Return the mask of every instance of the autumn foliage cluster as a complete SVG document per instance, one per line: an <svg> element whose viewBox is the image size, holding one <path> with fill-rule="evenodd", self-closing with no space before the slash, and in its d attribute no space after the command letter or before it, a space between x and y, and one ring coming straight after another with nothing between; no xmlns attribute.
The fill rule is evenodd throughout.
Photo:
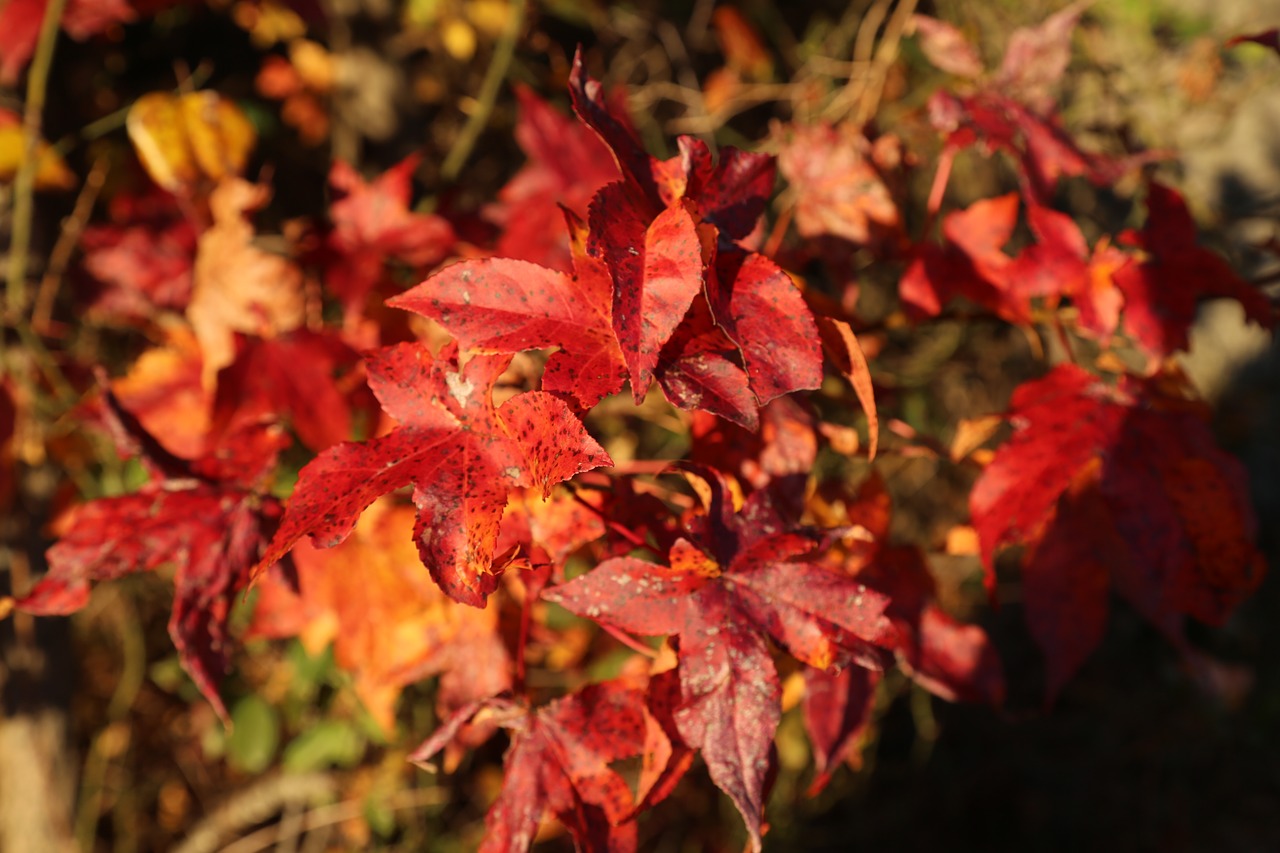
<svg viewBox="0 0 1280 853"><path fill-rule="evenodd" d="M253 223L272 198L269 168L247 179L255 128L234 101L211 90L148 94L131 105L126 126L142 179L113 192L77 242L76 321L145 330L154 343L129 364L72 370L80 417L146 471L132 492L69 503L47 555L49 572L0 607L48 617L83 609L95 584L139 572L171 572L174 590L169 632L188 677L225 721L221 683L247 640L294 637L333 652L371 718L389 733L403 687L434 678L439 728L415 733L414 763L450 769L505 729L504 779L486 819L484 850L527 850L549 815L585 850L635 849L646 815L690 774L705 774L735 805L754 849L762 847L783 711L798 706L812 753L811 793L856 758L884 673L895 668L942 700L1002 705L1007 690L999 654L987 634L941 607L926 544L889 541L893 505L880 474L851 478L879 454L932 455L973 473L969 522L950 540L956 553L977 554L988 592L1015 581L1043 664L1049 706L1100 643L1117 596L1158 630L1191 666L1206 665L1185 632L1187 619L1220 626L1264 577L1243 468L1215 445L1204 406L1170 357L1186 347L1199 300L1227 296L1268 329L1275 307L1198 239L1185 201L1151 174L1162 153L1085 151L1058 120L1054 98L1082 7L1013 33L999 67L987 68L963 33L940 19L915 15L910 38L950 83L924 106L941 152L927 170L889 129L852 123L778 123L754 151L682 135L666 160L647 153L625 109L625 94L592 79L581 51L565 70L572 118L529 88L519 88L516 139L528 160L481 210L413 208L414 156L369 180L340 160L331 167L325 217L288 223L268 239ZM876 359L887 334L942 317L992 318L1046 340L1052 365L1014 391L1006 411L962 423L947 444L910 428L879 394ZM1054 202L1064 181L1119 182L1138 187L1146 213L1137 227L1091 241ZM1000 158L1018 189L955 208L946 193L954 162L967 157ZM64 28L75 39L135 18L142 6L68 2ZM892 269L896 307L887 323L862 316L857 269ZM258 81L283 97L325 94L297 53ZM80 181L43 147L45 187ZM628 430L657 421L676 443L637 440ZM0 73L16 81L31 54L8 49ZM910 172L933 176L924 205L908 191ZM63 322L56 316L37 331L55 345ZM253 606L246 630L232 625L246 599ZM30 11L14 0L0 18Z"/></svg>

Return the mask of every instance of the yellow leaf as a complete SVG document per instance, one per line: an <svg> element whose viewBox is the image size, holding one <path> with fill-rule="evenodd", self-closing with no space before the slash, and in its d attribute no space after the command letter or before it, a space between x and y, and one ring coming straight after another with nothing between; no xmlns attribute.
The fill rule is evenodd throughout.
<svg viewBox="0 0 1280 853"><path fill-rule="evenodd" d="M1004 417L997 415L988 415L971 419L962 419L957 425L950 449L951 460L957 462L968 457L983 444L992 438L1005 421Z"/></svg>
<svg viewBox="0 0 1280 853"><path fill-rule="evenodd" d="M315 42L303 39L299 39L292 42L289 47L290 59L298 75L306 86L316 92L327 93L333 88L335 76L335 66L334 59L323 46Z"/></svg>
<svg viewBox="0 0 1280 853"><path fill-rule="evenodd" d="M169 191L191 193L203 184L215 183L226 177L241 174L256 140L256 133L252 125L235 104L211 91L200 91L176 96L165 93L150 93L138 99L130 109L126 122L128 133L145 168L156 183Z"/></svg>
<svg viewBox="0 0 1280 853"><path fill-rule="evenodd" d="M511 4L505 0L473 0L463 6L467 19L482 33L491 39L496 38L504 32L509 24L512 13Z"/></svg>
<svg viewBox="0 0 1280 853"><path fill-rule="evenodd" d="M971 525L956 525L947 532L945 549L947 554L955 556L977 556L980 552L980 545L977 532Z"/></svg>
<svg viewBox="0 0 1280 853"><path fill-rule="evenodd" d="M261 3L238 2L233 8L232 17L238 26L248 31L255 46L259 48L268 48L279 42L302 37L306 32L306 24L297 13L283 5L268 0Z"/></svg>
<svg viewBox="0 0 1280 853"><path fill-rule="evenodd" d="M37 158L36 189L66 189L75 185L76 179L61 157L45 141L40 141L37 146ZM23 157L24 141L21 125L0 126L0 182L8 182L14 179Z"/></svg>
<svg viewBox="0 0 1280 853"><path fill-rule="evenodd" d="M472 58L476 50L477 42L475 31L468 23L458 18L451 18L445 22L441 31L442 42L446 52L453 58L460 61L466 61Z"/></svg>

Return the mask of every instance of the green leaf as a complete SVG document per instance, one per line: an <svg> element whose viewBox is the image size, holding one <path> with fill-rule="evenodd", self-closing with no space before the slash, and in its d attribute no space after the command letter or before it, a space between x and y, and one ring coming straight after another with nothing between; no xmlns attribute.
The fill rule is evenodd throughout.
<svg viewBox="0 0 1280 853"><path fill-rule="evenodd" d="M363 805L363 815L370 828L376 836L384 840L388 840L395 834L397 827L394 811L387 806L385 792L375 792L365 798Z"/></svg>
<svg viewBox="0 0 1280 853"><path fill-rule="evenodd" d="M330 766L351 767L358 763L364 755L366 743L365 737L353 723L333 720L319 723L290 742L284 751L283 764L286 771L298 773L316 771Z"/></svg>
<svg viewBox="0 0 1280 853"><path fill-rule="evenodd" d="M270 766L278 747L280 738L280 723L275 709L264 700L255 694L243 698L236 703L232 711L232 728L226 742L227 758L233 767L249 774L258 774Z"/></svg>

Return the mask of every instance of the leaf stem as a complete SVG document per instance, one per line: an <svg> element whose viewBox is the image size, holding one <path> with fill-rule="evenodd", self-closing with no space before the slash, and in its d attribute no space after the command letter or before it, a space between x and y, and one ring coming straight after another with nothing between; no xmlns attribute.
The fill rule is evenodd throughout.
<svg viewBox="0 0 1280 853"><path fill-rule="evenodd" d="M657 652L637 640L624 631L620 629L603 622L597 622L596 624L605 631L624 645L636 652L651 659L657 659Z"/></svg>
<svg viewBox="0 0 1280 853"><path fill-rule="evenodd" d="M650 545L620 524L607 518L600 509L587 501L570 485L570 493L574 501L595 515L611 530L636 547L653 551L654 549Z"/></svg>
<svg viewBox="0 0 1280 853"><path fill-rule="evenodd" d="M56 153L64 156L74 148L77 142L87 142L97 139L125 126L129 112L133 106L131 102L87 124L78 131L73 131L52 144L52 150ZM193 88L197 89L212 76L212 63L203 62L182 79L179 84L169 90L176 95Z"/></svg>
<svg viewBox="0 0 1280 853"><path fill-rule="evenodd" d="M101 156L94 164L78 196L72 213L63 223L60 235L50 255L50 259L38 289L32 314L31 326L39 334L48 334L56 296L74 251L86 227L94 206L105 182L107 169L107 159Z"/></svg>
<svg viewBox="0 0 1280 853"><path fill-rule="evenodd" d="M449 182L455 179L471 153L494 108L498 93L513 60L516 44L523 25L528 0L516 0L511 5L511 12L507 24L498 41L482 82L475 109L471 112L463 129L446 156L441 168L442 177Z"/></svg>

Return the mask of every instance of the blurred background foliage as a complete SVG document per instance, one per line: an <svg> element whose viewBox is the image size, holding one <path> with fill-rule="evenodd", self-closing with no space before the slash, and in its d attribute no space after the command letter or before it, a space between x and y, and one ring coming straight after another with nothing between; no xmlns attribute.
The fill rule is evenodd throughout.
<svg viewBox="0 0 1280 853"><path fill-rule="evenodd" d="M907 218L923 211L939 142L922 109L941 78L904 33L911 12L931 14L958 25L994 63L1013 28L1041 20L1062 5L1054 0L786 2L594 2L590 0L214 0L176 3L137 0L138 20L85 41L60 38L42 134L73 175L105 175L94 191L109 199L134 162L124 115L147 92L210 88L237 103L258 135L247 174L269 173L275 196L257 221L269 233L325 208L332 160L377 175L413 152L423 155L414 175L418 211L479 211L521 166L514 85L522 84L565 107L564 85L575 46L584 44L589 70L623 92L649 151L669 156L677 133L775 151L777 121L848 120L896 133L909 151ZM888 455L876 463L895 498L894 538L933 545L942 596L952 612L987 619L1015 689L1006 712L940 703L902 678L889 678L856 762L816 798L805 797L809 748L794 710L779 730L780 775L771 801L769 849L1280 849L1280 639L1274 581L1222 632L1202 639L1229 662L1221 684L1194 686L1178 671L1164 643L1136 618L1114 618L1104 645L1052 711L1039 707L1036 660L1015 599L987 614L972 556L946 554L947 533L964 521L972 473L935 458ZM68 789L75 843L83 851L468 850L479 842L485 809L501 782L499 737L444 776L415 770L405 757L436 724L431 679L405 689L388 732L369 716L330 649L307 650L301 640L249 642L223 689L235 728L226 732L179 666L165 630L171 592L163 579L141 574L103 588L69 625L0 623L12 651L14 631L39 630L58 664L54 694L69 711ZM1095 5L1081 26L1062 98L1065 123L1094 150L1170 149L1182 159L1163 168L1179 176L1214 243L1250 276L1271 273L1255 246L1275 238L1279 160L1272 144L1238 125L1275 117L1280 63L1263 49L1220 50L1223 39L1253 25L1250 3L1120 0ZM1036 373L1035 342L1004 324L944 320L913 331L894 327L888 298L900 269L870 267L856 260L863 317L886 321L884 344L873 365L877 383L908 425L947 444L956 423L1003 409L1013 386ZM1253 468L1265 529L1277 530L1280 370L1227 319L1222 344L1188 367L1219 407L1223 435ZM55 424L39 446L19 446L28 494L42 495L26 531L36 538L60 502L51 468L67 469L82 497L120 494L138 483L142 472L99 447L85 447ZM654 851L743 849L732 807L697 773L643 823L643 847ZM1132 189L1071 182L1058 200L1092 239L1133 222ZM136 328L88 327L67 331L67 352L75 363L126 364L149 342ZM965 155L957 161L947 203L959 205L1014 189L1013 173L1000 159ZM65 222L76 222L76 193L41 196L31 256L50 258ZM659 414L628 421L634 444L676 456ZM582 657L587 638L566 615L565 661ZM0 107L21 114L22 92L0 88ZM15 156L0 127L0 168ZM21 689L11 653L5 691ZM569 843L548 827L545 850ZM247 627L253 598L236 618Z"/></svg>

